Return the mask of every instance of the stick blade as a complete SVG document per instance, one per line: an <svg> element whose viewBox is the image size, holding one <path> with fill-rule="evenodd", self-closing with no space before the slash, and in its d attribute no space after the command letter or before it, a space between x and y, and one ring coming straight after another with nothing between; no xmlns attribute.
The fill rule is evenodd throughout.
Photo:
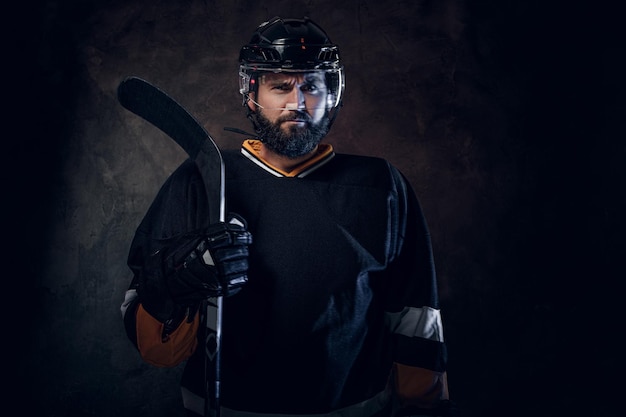
<svg viewBox="0 0 626 417"><path fill-rule="evenodd" d="M224 166L220 151L213 139L197 120L184 108L166 93L147 81L138 77L130 76L123 80L119 85L117 90L118 100L123 107L149 122L172 138L195 162L199 169L204 182L209 209L209 222L225 221L225 201Z"/></svg>
<svg viewBox="0 0 626 417"><path fill-rule="evenodd" d="M179 146L194 160L198 154L205 139L211 137L208 133L189 112L167 94L147 81L135 76L131 76L123 80L119 85L117 91L118 100L122 106L151 123L176 141Z"/></svg>

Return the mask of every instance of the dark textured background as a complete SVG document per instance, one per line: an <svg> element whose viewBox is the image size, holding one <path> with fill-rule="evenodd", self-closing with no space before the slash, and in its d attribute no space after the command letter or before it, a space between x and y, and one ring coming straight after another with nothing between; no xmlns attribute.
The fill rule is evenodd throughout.
<svg viewBox="0 0 626 417"><path fill-rule="evenodd" d="M125 75L140 75L168 91L200 120L223 148L238 147L243 137L222 130L225 125L249 129L237 90L237 53L258 23L275 15L313 17L341 47L347 74L345 105L328 139L341 152L378 155L390 160L407 175L422 201L432 232L450 360L449 387L464 416L616 416L623 384L622 354L617 342L624 330L621 313L625 250L623 238L626 179L624 49L618 13L599 2L584 6L564 1L425 1L314 0L285 2L68 0L32 2L6 12L4 73L9 105L5 111L4 218L8 220L3 324L9 394L26 394L25 414L43 416L182 416L178 395L178 369L159 369L143 364L124 334L119 307L131 276L124 262L133 232L161 183L185 156L170 140L117 104L114 91Z"/></svg>

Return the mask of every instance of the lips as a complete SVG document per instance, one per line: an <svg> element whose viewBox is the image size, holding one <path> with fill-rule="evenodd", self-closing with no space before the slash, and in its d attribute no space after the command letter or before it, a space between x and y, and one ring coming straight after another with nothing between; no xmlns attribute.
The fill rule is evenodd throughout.
<svg viewBox="0 0 626 417"><path fill-rule="evenodd" d="M300 112L297 113L278 120L281 123L289 122L296 123L309 123L310 121L310 116L309 118L307 114L304 114Z"/></svg>

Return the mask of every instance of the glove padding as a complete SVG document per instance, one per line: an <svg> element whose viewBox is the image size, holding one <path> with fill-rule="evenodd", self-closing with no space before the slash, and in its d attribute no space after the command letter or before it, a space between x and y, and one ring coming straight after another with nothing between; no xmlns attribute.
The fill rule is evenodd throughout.
<svg viewBox="0 0 626 417"><path fill-rule="evenodd" d="M251 235L247 230L246 220L235 214L231 214L227 222L222 222L211 225L197 243L193 239L194 246L190 253L185 250L190 244L183 244L181 248L166 259L166 268L176 272L168 276L167 282L168 290L176 302L181 305L193 305L209 297L224 296L228 297L237 293L247 283L248 259L248 247L252 241ZM181 253L188 253L181 264L179 257Z"/></svg>
<svg viewBox="0 0 626 417"><path fill-rule="evenodd" d="M149 256L140 275L140 284L138 288L141 303L148 313L166 325L177 326L186 315L189 321L194 317L202 301L210 297L235 295L247 283L248 259L248 247L252 242L252 237L248 230L245 220L236 214L229 214L227 221L213 224L204 230L191 232L177 237L164 248Z"/></svg>

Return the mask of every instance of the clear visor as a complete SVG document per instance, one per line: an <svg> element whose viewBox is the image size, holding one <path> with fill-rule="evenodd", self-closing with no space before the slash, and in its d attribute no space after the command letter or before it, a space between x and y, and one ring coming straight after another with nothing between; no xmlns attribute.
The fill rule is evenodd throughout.
<svg viewBox="0 0 626 417"><path fill-rule="evenodd" d="M284 95L285 103L280 107L274 108L281 110L295 110L302 106L311 109L323 108L327 110L338 107L341 101L344 85L343 72L341 68L312 70L270 69L251 68L246 66L240 66L239 83L240 93L247 99L252 100L255 104L260 105L249 96L249 92L256 92L260 89L266 94L271 94L277 97Z"/></svg>

